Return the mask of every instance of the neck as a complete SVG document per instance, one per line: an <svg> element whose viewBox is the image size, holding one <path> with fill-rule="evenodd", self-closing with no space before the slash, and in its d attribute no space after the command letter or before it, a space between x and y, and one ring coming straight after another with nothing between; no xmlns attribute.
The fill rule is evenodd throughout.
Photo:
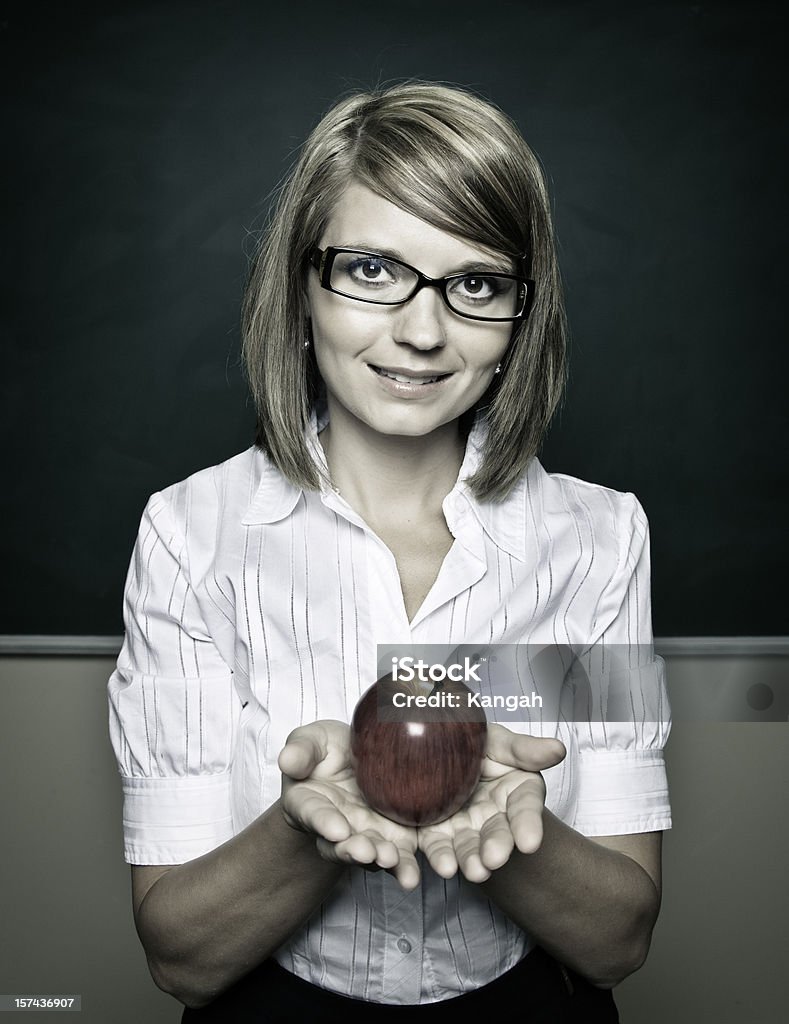
<svg viewBox="0 0 789 1024"><path fill-rule="evenodd" d="M393 515L401 516L406 510L423 511L439 509L443 500L455 484L463 458L465 445L456 420L426 435L418 437L383 435L369 429L363 424L335 412L320 438L326 457L332 484L347 502L368 521L385 519Z"/></svg>

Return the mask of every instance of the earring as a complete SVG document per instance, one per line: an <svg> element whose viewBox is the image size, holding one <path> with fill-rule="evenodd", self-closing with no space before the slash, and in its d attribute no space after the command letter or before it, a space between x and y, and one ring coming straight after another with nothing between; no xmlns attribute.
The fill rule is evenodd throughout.
<svg viewBox="0 0 789 1024"><path fill-rule="evenodd" d="M498 363L496 367L494 373L498 375L501 371L501 363Z"/></svg>
<svg viewBox="0 0 789 1024"><path fill-rule="evenodd" d="M311 343L309 338L306 338L303 345L304 349L307 350L310 348Z"/></svg>

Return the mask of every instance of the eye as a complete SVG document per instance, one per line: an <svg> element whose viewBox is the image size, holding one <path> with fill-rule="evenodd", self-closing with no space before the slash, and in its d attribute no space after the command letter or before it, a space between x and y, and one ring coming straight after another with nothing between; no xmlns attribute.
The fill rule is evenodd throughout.
<svg viewBox="0 0 789 1024"><path fill-rule="evenodd" d="M463 302L474 303L484 303L489 301L499 294L500 288L494 276L474 275L468 275L457 279L450 286L453 299Z"/></svg>
<svg viewBox="0 0 789 1024"><path fill-rule="evenodd" d="M414 283L413 276L405 266L392 259L365 250L338 250L332 264L329 285L331 289L343 295L363 301L386 304L396 304L406 299Z"/></svg>
<svg viewBox="0 0 789 1024"><path fill-rule="evenodd" d="M494 290L492 281L488 278L482 277L468 277L462 279L460 283L460 287L466 294L478 297L485 297L492 294Z"/></svg>
<svg viewBox="0 0 789 1024"><path fill-rule="evenodd" d="M369 280L375 280L380 278L383 272L383 268L379 260L371 259L367 259L353 267L357 274Z"/></svg>
<svg viewBox="0 0 789 1024"><path fill-rule="evenodd" d="M398 280L397 266L381 257L360 255L355 257L351 256L344 268L345 275L357 285L376 287L388 286L394 284Z"/></svg>

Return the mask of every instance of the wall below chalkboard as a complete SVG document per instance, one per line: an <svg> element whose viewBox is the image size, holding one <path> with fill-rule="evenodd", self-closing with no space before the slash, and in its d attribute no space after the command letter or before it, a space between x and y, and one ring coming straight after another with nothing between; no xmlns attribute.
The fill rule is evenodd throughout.
<svg viewBox="0 0 789 1024"><path fill-rule="evenodd" d="M82 994L81 1024L176 1024L182 1011L178 1003L158 990L150 978L132 919L128 867L123 861L121 787L107 732L106 681L113 667L111 658L0 658L0 690L5 695L0 725L0 804L3 808L5 874L14 881L3 892L3 927L10 940L0 963L0 991ZM785 965L786 864L789 860L789 830L785 816L774 811L784 805L789 756L785 725L677 721L666 752L674 827L663 840L663 904L647 963L614 991L623 1021L647 1024L714 1022L718 1024L773 1024L785 1016L787 985ZM723 673L754 681L763 659L675 659L668 659L669 697L676 704L687 689L716 686ZM732 942L731 922L751 921L748 942Z"/></svg>

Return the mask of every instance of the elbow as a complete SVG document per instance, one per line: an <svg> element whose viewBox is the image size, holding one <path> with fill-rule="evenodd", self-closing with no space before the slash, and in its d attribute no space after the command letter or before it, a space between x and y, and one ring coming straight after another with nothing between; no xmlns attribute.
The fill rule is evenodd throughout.
<svg viewBox="0 0 789 1024"><path fill-rule="evenodd" d="M591 984L603 989L612 989L643 967L649 953L656 914L648 913L641 916L627 932L613 950L608 950L608 955L601 959L586 975Z"/></svg>
<svg viewBox="0 0 789 1024"><path fill-rule="evenodd" d="M648 940L642 943L635 943L627 948L620 951L618 956L610 959L604 964L598 964L586 974L587 980L595 987L608 990L616 987L628 977L636 972L642 967L646 960L650 944Z"/></svg>
<svg viewBox="0 0 789 1024"><path fill-rule="evenodd" d="M592 985L603 989L612 989L641 968L647 959L651 944L653 931L659 911L660 903L659 895L653 890L654 898L650 898L622 929L619 939L613 946L608 948L585 975Z"/></svg>
<svg viewBox="0 0 789 1024"><path fill-rule="evenodd" d="M145 955L150 976L157 987L190 1009L200 1009L212 1002L240 977L237 963L230 964L217 958L216 952L204 949L199 941L193 941L187 929L179 929L179 941L171 941L169 937L175 929L154 927L150 918L144 919L138 917L137 924L138 932Z"/></svg>
<svg viewBox="0 0 789 1024"><path fill-rule="evenodd" d="M150 975L158 988L190 1009L199 1009L206 1006L221 994L222 986L210 984L211 979L204 974L199 977L175 963L168 963L149 956L147 960Z"/></svg>

